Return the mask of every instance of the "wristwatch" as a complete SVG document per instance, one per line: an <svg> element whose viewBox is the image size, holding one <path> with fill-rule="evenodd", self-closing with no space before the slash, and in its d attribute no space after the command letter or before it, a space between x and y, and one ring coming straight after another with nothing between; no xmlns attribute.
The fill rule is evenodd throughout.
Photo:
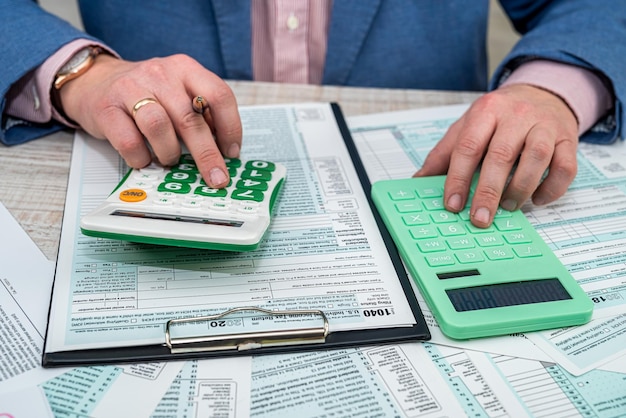
<svg viewBox="0 0 626 418"><path fill-rule="evenodd" d="M81 49L64 64L57 73L54 82L54 88L58 90L67 82L78 77L86 72L93 64L98 55L103 52L102 48L94 46L89 46Z"/></svg>

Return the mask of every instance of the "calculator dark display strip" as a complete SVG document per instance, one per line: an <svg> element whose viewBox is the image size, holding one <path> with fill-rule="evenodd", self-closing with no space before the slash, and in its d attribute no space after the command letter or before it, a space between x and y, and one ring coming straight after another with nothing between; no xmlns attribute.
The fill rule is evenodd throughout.
<svg viewBox="0 0 626 418"><path fill-rule="evenodd" d="M570 295L557 278L515 282L445 290L456 311L461 312L495 308L508 306L521 305L572 299Z"/></svg>
<svg viewBox="0 0 626 418"><path fill-rule="evenodd" d="M116 210L110 215L119 216L164 220L180 222L205 224L234 227L241 227L244 223L240 221L225 220L208 218L204 218L185 216L152 213L121 210Z"/></svg>
<svg viewBox="0 0 626 418"><path fill-rule="evenodd" d="M448 279L464 277L481 275L480 274L480 272L476 269L472 269L468 270L458 271L454 272L438 273L437 276L440 279Z"/></svg>

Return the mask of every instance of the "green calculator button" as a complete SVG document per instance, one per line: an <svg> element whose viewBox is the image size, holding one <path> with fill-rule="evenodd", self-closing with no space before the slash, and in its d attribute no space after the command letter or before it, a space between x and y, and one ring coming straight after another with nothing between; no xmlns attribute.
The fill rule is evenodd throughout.
<svg viewBox="0 0 626 418"><path fill-rule="evenodd" d="M275 164L271 162L260 160L251 160L246 162L245 167L248 170L259 170L270 171L270 172L275 170Z"/></svg>
<svg viewBox="0 0 626 418"><path fill-rule="evenodd" d="M505 210L499 207L498 207L494 215L494 218L505 218L512 217L512 212Z"/></svg>
<svg viewBox="0 0 626 418"><path fill-rule="evenodd" d="M470 219L470 209L471 208L467 207L458 213L459 218L463 220L464 221L469 221Z"/></svg>
<svg viewBox="0 0 626 418"><path fill-rule="evenodd" d="M268 183L265 181L261 181L249 179L241 179L236 183L235 187L238 188L252 189L257 190L264 191L268 190Z"/></svg>
<svg viewBox="0 0 626 418"><path fill-rule="evenodd" d="M480 250L465 250L463 251L456 251L455 256L460 263L464 264L482 262L486 260L483 254Z"/></svg>
<svg viewBox="0 0 626 418"><path fill-rule="evenodd" d="M480 228L475 226L469 222L466 225L470 233L475 234L481 234L492 233L496 232L496 230L493 225L490 226L486 228Z"/></svg>
<svg viewBox="0 0 626 418"><path fill-rule="evenodd" d="M483 235L476 235L475 239L478 245L482 247L486 247L499 246L504 245L504 241L500 235L492 234L485 234Z"/></svg>
<svg viewBox="0 0 626 418"><path fill-rule="evenodd" d="M447 247L444 241L439 239L428 239L424 240L417 241L417 245L421 252L427 253L430 252L434 252L443 251L447 249Z"/></svg>
<svg viewBox="0 0 626 418"><path fill-rule="evenodd" d="M236 176L238 169L237 167L233 167L227 166L227 168L229 175L231 178Z"/></svg>
<svg viewBox="0 0 626 418"><path fill-rule="evenodd" d="M447 245L453 250L457 250L473 248L476 246L473 240L469 237L458 237L452 238L446 240Z"/></svg>
<svg viewBox="0 0 626 418"><path fill-rule="evenodd" d="M209 187L203 178L201 178L199 182L200 185L204 187ZM232 184L232 178L230 178L228 184L223 188L229 188Z"/></svg>
<svg viewBox="0 0 626 418"><path fill-rule="evenodd" d="M438 236L438 233L434 226L427 225L425 226L410 228L409 231L411 235L414 239L434 238Z"/></svg>
<svg viewBox="0 0 626 418"><path fill-rule="evenodd" d="M427 211L428 210L439 210L444 209L444 206L443 201L440 197L436 199L431 199L423 200L423 204Z"/></svg>
<svg viewBox="0 0 626 418"><path fill-rule="evenodd" d="M264 195L262 191L250 189L234 189L231 194L232 199L239 200L249 200L259 202L263 201Z"/></svg>
<svg viewBox="0 0 626 418"><path fill-rule="evenodd" d="M418 187L416 190L417 195L422 199L438 197L444 196L441 188L435 187Z"/></svg>
<svg viewBox="0 0 626 418"><path fill-rule="evenodd" d="M165 177L163 181L167 182L190 183L194 183L197 178L197 173L195 172L170 171Z"/></svg>
<svg viewBox="0 0 626 418"><path fill-rule="evenodd" d="M504 247L496 247L485 250L486 256L491 260L500 260L511 259L515 257L511 249Z"/></svg>
<svg viewBox="0 0 626 418"><path fill-rule="evenodd" d="M493 222L493 225L500 231L508 231L521 230L522 228L521 224L515 220L514 219L504 218L506 219L501 219L495 218Z"/></svg>
<svg viewBox="0 0 626 418"><path fill-rule="evenodd" d="M191 187L188 183L178 182L163 182L157 187L157 191L162 192L170 192L180 194L185 194L190 193Z"/></svg>
<svg viewBox="0 0 626 418"><path fill-rule="evenodd" d="M272 173L270 171L254 169L247 169L242 172L241 177L243 179L248 179L266 181L270 181L272 177Z"/></svg>
<svg viewBox="0 0 626 418"><path fill-rule="evenodd" d="M421 213L413 213L406 215L402 216L402 219L405 225L408 226L426 225L430 223L430 222L425 214Z"/></svg>
<svg viewBox="0 0 626 418"><path fill-rule="evenodd" d="M511 232L503 234L503 236L507 243L512 244L519 244L528 243L532 242L532 239L526 233L517 231L519 232Z"/></svg>
<svg viewBox="0 0 626 418"><path fill-rule="evenodd" d="M179 159L179 163L190 163L195 164L193 157L189 154L188 153L186 154L182 154Z"/></svg>
<svg viewBox="0 0 626 418"><path fill-rule="evenodd" d="M230 168L231 167L236 168L240 167L242 163L240 159L236 158L224 158L224 159L226 166Z"/></svg>
<svg viewBox="0 0 626 418"><path fill-rule="evenodd" d="M522 258L531 257L538 257L542 255L541 251L535 246L531 245L517 245L512 247L514 252L517 256Z"/></svg>
<svg viewBox="0 0 626 418"><path fill-rule="evenodd" d="M467 233L465 227L460 223L452 223L448 224L442 224L437 227L439 231L442 236L451 236L464 235Z"/></svg>
<svg viewBox="0 0 626 418"><path fill-rule="evenodd" d="M179 172L198 173L198 170L199 171L195 163L180 163L175 166L171 167L171 171L174 172Z"/></svg>
<svg viewBox="0 0 626 418"><path fill-rule="evenodd" d="M416 199L416 197L413 191L409 189L395 189L387 192L390 199L394 201L405 200L412 200Z"/></svg>
<svg viewBox="0 0 626 418"><path fill-rule="evenodd" d="M401 213L418 212L422 211L422 206L416 201L404 201L406 202L402 202L394 204L395 207L397 212Z"/></svg>
<svg viewBox="0 0 626 418"><path fill-rule="evenodd" d="M429 255L425 257L425 259L429 266L434 267L438 267L443 266L452 265L456 264L455 260L453 256L449 254L439 254L437 255Z"/></svg>
<svg viewBox="0 0 626 418"><path fill-rule="evenodd" d="M431 218L434 223L449 223L457 221L457 215L453 213L444 210L440 210L440 211L431 212L430 215Z"/></svg>
<svg viewBox="0 0 626 418"><path fill-rule="evenodd" d="M224 197L228 194L226 189L218 189L212 188L208 186L199 186L194 189L194 194L202 196L211 197Z"/></svg>

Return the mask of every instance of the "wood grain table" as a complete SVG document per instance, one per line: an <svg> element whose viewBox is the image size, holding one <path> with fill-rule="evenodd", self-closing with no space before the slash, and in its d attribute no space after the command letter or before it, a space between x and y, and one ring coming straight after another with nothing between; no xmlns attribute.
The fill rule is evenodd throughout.
<svg viewBox="0 0 626 418"><path fill-rule="evenodd" d="M0 200L49 260L55 260L57 255L72 147L73 131L67 130L23 144L9 147L0 145ZM423 90L377 89L248 82L235 81L229 82L240 105L292 103L312 101L339 102L345 116L473 102L481 93L473 92L451 92Z"/></svg>

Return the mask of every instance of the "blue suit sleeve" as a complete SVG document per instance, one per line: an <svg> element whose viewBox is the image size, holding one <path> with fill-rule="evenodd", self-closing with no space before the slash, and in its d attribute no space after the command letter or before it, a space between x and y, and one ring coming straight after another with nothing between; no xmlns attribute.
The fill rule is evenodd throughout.
<svg viewBox="0 0 626 418"><path fill-rule="evenodd" d="M0 66L2 70L0 77L0 108L2 115L0 130L0 141L5 144L10 145L27 141L50 133L63 127L54 121L44 124L37 124L8 117L4 112L6 104L6 95L11 85L32 70L40 65L63 45L75 39L90 37L63 20L46 12L38 6L36 2L31 0L5 0L0 2L0 43L4 52L0 55Z"/></svg>
<svg viewBox="0 0 626 418"><path fill-rule="evenodd" d="M626 27L623 20L626 15L626 2L610 0L501 0L501 4L515 27L523 36L496 70L490 84L490 89L496 88L503 79L520 64L529 60L541 58L576 65L593 71L603 79L615 98L614 106L611 112L580 138L588 142L608 144L624 137L626 86Z"/></svg>

